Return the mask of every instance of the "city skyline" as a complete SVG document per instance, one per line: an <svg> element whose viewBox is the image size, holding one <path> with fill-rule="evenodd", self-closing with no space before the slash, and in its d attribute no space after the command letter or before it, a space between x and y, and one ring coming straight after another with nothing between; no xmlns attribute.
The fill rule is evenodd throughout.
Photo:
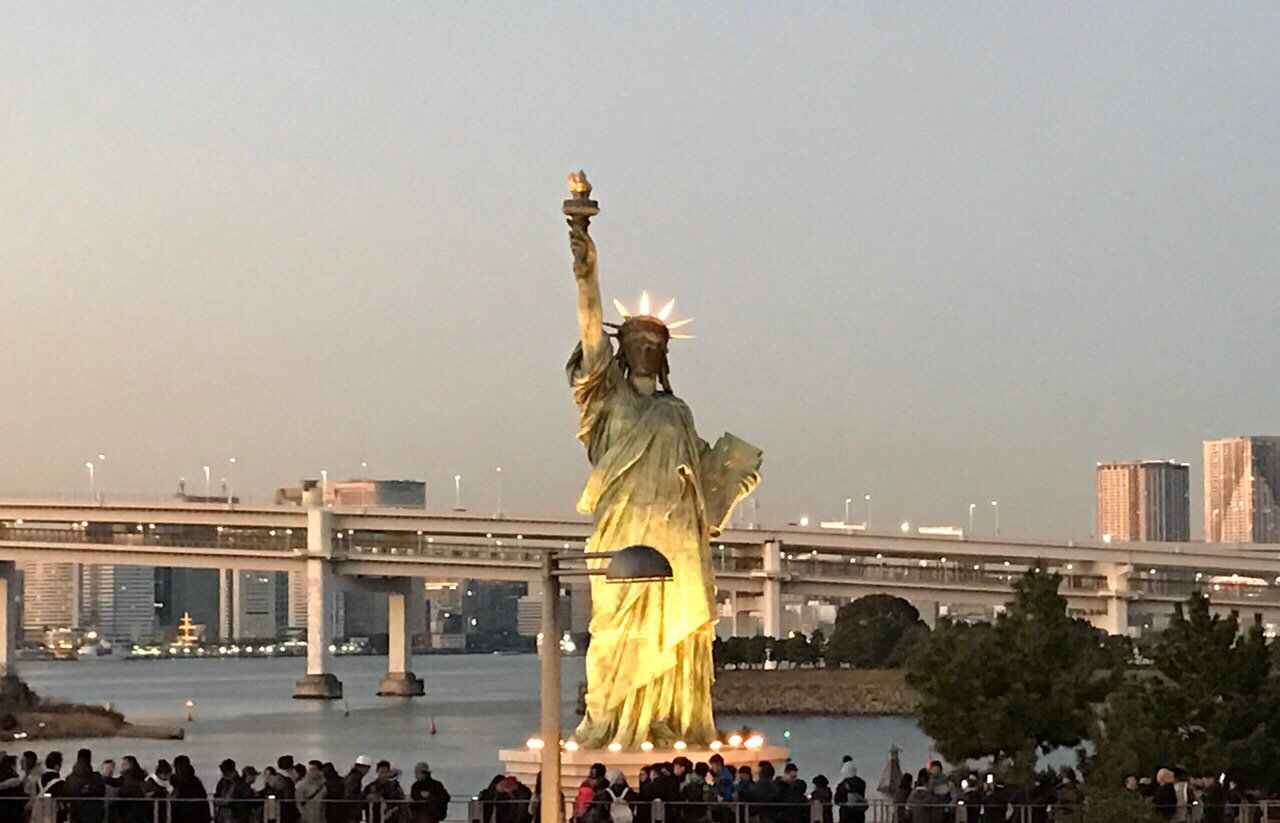
<svg viewBox="0 0 1280 823"><path fill-rule="evenodd" d="M838 518L845 499L873 495L873 523L967 523L967 504L977 501L979 528L990 529L997 499L1003 534L1087 536L1093 529L1092 465L1118 455L1163 455L1192 463L1191 486L1202 487L1196 444L1236 432L1277 432L1280 388L1249 376L1229 329L1239 329L1260 353L1275 349L1278 241L1268 222L1280 200L1274 10L1241 6L1229 19L1150 3L1077 16L1049 8L974 11L938 27L923 10L762 10L737 18L695 13L674 32L658 11L512 11L500 25L475 10L372 9L356 24L332 11L238 7L140 10L126 20L101 9L18 8L8 21L17 35L0 59L10 120L0 171L7 214L5 373L14 389L1 409L0 489L88 490L90 462L98 489L168 494L181 476L198 493L209 465L212 490L263 497L286 478L360 475L425 478L432 507L451 508L457 474L469 509L498 506L517 512L569 513L585 474L576 445L548 435L574 425L561 367L575 338L560 206L565 172L584 166L597 184L601 265L626 304L644 288L698 319L699 338L673 353L673 383L711 434L729 426L766 450L759 519ZM702 82L688 83L690 54Z"/></svg>

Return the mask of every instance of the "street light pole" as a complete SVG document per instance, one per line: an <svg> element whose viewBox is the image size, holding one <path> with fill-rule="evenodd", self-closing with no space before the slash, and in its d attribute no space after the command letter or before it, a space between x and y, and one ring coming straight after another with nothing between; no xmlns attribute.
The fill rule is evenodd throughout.
<svg viewBox="0 0 1280 823"><path fill-rule="evenodd" d="M86 461L85 465L88 470L89 484L90 498L91 500L95 499L95 464L91 461Z"/></svg>
<svg viewBox="0 0 1280 823"><path fill-rule="evenodd" d="M558 561L553 551L546 551L543 556L542 571L543 597L541 607L541 629L542 633L540 702L541 714L541 765L540 823L561 823L560 792L561 775L560 726L561 677L558 620L559 583L557 577Z"/></svg>
<svg viewBox="0 0 1280 823"><path fill-rule="evenodd" d="M455 511L462 511L463 509L461 501L461 475L456 474L454 477L455 489L455 505L454 507Z"/></svg>
<svg viewBox="0 0 1280 823"><path fill-rule="evenodd" d="M998 537L1000 533L1000 525L998 501L996 500L991 500L991 505L994 511L994 521L995 533Z"/></svg>
<svg viewBox="0 0 1280 823"><path fill-rule="evenodd" d="M495 519L501 519L503 515L503 495L502 472L502 466L496 467L497 485L497 503L495 515Z"/></svg>
<svg viewBox="0 0 1280 823"><path fill-rule="evenodd" d="M204 465L203 470L205 478L205 498L204 502L208 503L210 501L211 493L211 469L209 465Z"/></svg>
<svg viewBox="0 0 1280 823"><path fill-rule="evenodd" d="M852 497L847 497L844 502L844 524L848 526L850 519L850 508L852 501Z"/></svg>
<svg viewBox="0 0 1280 823"><path fill-rule="evenodd" d="M976 504L971 502L968 507L969 534L972 534L974 530L974 523Z"/></svg>
<svg viewBox="0 0 1280 823"><path fill-rule="evenodd" d="M864 495L864 500L866 504L866 519L864 525L864 531L869 531L871 512L871 495L868 493Z"/></svg>

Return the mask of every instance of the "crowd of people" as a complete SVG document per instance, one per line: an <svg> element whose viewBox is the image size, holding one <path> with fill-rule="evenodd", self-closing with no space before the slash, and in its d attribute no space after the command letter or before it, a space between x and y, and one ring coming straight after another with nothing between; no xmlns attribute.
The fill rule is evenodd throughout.
<svg viewBox="0 0 1280 823"><path fill-rule="evenodd" d="M834 780L820 773L806 783L794 762L787 762L779 774L771 762L729 766L718 752L700 763L681 756L642 768L633 787L622 772L594 764L572 798L560 798L575 823L823 823L1051 823L1084 802L1083 785L1072 768L1049 772L1026 786L1007 786L997 775L962 771L947 773L940 761L931 761L916 774L902 774L895 759L871 794L850 756L845 757ZM449 817L450 795L424 761L415 766L406 791L393 764L360 756L343 775L333 763L283 756L262 771L224 759L211 792L185 755L157 762L149 774L132 755L95 764L90 749L80 749L68 770L58 750L41 757L29 750L18 756L0 752L0 821L30 821L38 799L44 797L56 823L441 823ZM1259 800L1223 775L1191 775L1180 769L1162 769L1152 778L1126 777L1123 787L1164 819L1178 823L1261 823ZM528 788L513 775L496 775L476 799L472 823L536 823L540 816L540 783Z"/></svg>
<svg viewBox="0 0 1280 823"><path fill-rule="evenodd" d="M873 789L874 801L850 756L845 756L834 784L825 774L814 775L809 783L800 778L797 764L788 761L779 775L771 762L731 767L717 754L701 763L682 757L641 768L637 785L630 786L623 772L595 764L572 799L572 823L654 823L659 814L663 823L866 823L1050 823L1072 818L1085 800L1083 785L1073 768L1047 772L1027 785L1009 786L995 774L961 770L947 773L940 761L933 760L915 774L891 771ZM1193 777L1180 770L1161 769L1152 779L1126 778L1124 786L1162 818L1177 823L1262 823L1266 819L1260 801L1235 783L1214 775ZM512 776L496 775L481 795L480 823L537 823L539 786L529 789Z"/></svg>
<svg viewBox="0 0 1280 823"><path fill-rule="evenodd" d="M239 767L233 759L223 760L211 793L185 754L159 761L149 774L133 755L95 765L90 749L80 749L69 769L65 769L62 752L52 751L41 760L35 752L27 751L18 756L0 752L0 822L31 820L39 797L46 796L58 823L258 823L267 819L284 823L441 823L447 816L450 797L442 783L433 777L427 762L417 762L407 792L401 783L401 772L384 759L376 763L361 755L344 775L331 763L313 759L304 763L287 754L260 772L252 765Z"/></svg>

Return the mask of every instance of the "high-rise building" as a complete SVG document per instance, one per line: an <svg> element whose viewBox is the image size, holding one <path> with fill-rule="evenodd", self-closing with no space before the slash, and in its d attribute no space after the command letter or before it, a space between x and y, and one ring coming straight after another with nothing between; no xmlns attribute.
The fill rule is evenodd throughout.
<svg viewBox="0 0 1280 823"><path fill-rule="evenodd" d="M1097 534L1105 540L1130 541L1186 541L1190 539L1189 465L1172 461L1126 461L1122 462L1098 463L1097 468Z"/></svg>
<svg viewBox="0 0 1280 823"><path fill-rule="evenodd" d="M29 641L42 641L47 628L78 628L80 624L80 572L81 564L69 562L26 562L19 564L23 577L22 620L23 638Z"/></svg>
<svg viewBox="0 0 1280 823"><path fill-rule="evenodd" d="M1271 543L1280 542L1280 510L1277 495L1280 491L1280 437L1246 436L1204 442L1204 497L1206 542L1238 542Z"/></svg>
<svg viewBox="0 0 1280 823"><path fill-rule="evenodd" d="M151 639L155 631L155 568L150 566L83 564L80 571L80 627L97 630L101 638L115 644L127 647L139 642Z"/></svg>
<svg viewBox="0 0 1280 823"><path fill-rule="evenodd" d="M276 580L277 572L269 571L243 570L233 573L234 596L233 635L236 639L267 639L276 637L278 630L276 614Z"/></svg>

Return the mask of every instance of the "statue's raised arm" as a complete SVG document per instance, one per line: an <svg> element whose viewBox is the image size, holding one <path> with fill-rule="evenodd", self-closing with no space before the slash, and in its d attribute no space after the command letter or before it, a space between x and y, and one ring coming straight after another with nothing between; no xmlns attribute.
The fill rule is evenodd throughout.
<svg viewBox="0 0 1280 823"><path fill-rule="evenodd" d="M563 211L568 218L570 245L573 256L573 269L578 289L577 311L579 320L585 365L590 368L597 357L604 353L603 311L598 278L597 258L595 245L589 234L589 219L598 213L598 203L590 199L591 185L582 171L569 174L568 182L572 197L564 202Z"/></svg>

